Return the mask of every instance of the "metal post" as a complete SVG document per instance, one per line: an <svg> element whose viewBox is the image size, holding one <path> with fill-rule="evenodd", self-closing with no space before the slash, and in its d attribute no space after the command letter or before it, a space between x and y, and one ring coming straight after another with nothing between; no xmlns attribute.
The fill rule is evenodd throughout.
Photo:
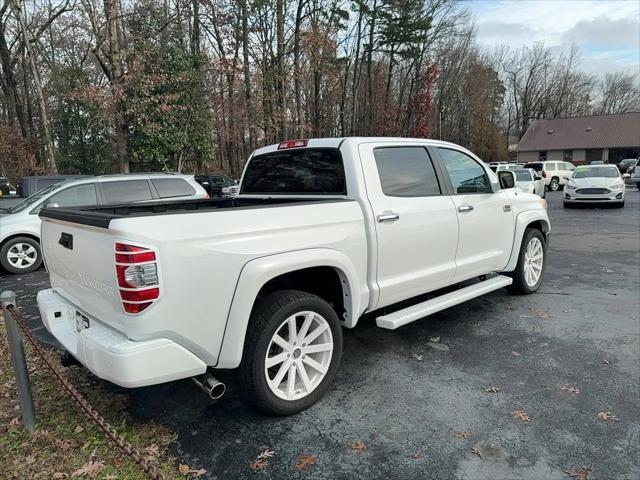
<svg viewBox="0 0 640 480"><path fill-rule="evenodd" d="M23 342L18 326L8 308L16 306L15 302L16 296L14 292L10 291L3 291L0 295L0 302L2 307L12 359L13 361L19 400L25 429L30 433L33 431L35 423L35 411L33 401L30 381L27 368Z"/></svg>

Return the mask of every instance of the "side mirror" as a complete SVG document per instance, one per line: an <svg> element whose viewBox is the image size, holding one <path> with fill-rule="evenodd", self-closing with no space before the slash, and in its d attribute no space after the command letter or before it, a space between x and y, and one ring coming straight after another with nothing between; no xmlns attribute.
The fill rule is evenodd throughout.
<svg viewBox="0 0 640 480"><path fill-rule="evenodd" d="M538 175L537 174L534 178L535 182L536 181L542 180L542 177Z"/></svg>
<svg viewBox="0 0 640 480"><path fill-rule="evenodd" d="M567 181L570 179L570 176L564 176L563 179Z"/></svg>
<svg viewBox="0 0 640 480"><path fill-rule="evenodd" d="M513 172L508 170L501 170L497 172L501 188L504 189L514 188L515 184L515 176Z"/></svg>
<svg viewBox="0 0 640 480"><path fill-rule="evenodd" d="M54 202L52 202L47 204L46 203L46 208L58 208L60 207L58 203Z"/></svg>
<svg viewBox="0 0 640 480"><path fill-rule="evenodd" d="M622 176L623 180L624 179L630 178L631 175L628 173L624 173Z"/></svg>

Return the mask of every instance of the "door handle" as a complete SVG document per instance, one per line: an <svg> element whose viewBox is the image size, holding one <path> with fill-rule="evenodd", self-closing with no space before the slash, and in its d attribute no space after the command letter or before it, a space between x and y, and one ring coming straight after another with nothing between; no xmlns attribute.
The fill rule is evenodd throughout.
<svg viewBox="0 0 640 480"><path fill-rule="evenodd" d="M458 212L469 212L474 210L474 207L470 205L466 204L461 204L463 205L458 206Z"/></svg>
<svg viewBox="0 0 640 480"><path fill-rule="evenodd" d="M65 248L70 249L68 250L73 250L73 235L65 232L62 232L58 243Z"/></svg>
<svg viewBox="0 0 640 480"><path fill-rule="evenodd" d="M376 217L376 218L379 223L399 220L400 216L399 213L394 212L390 211L384 211L384 212Z"/></svg>

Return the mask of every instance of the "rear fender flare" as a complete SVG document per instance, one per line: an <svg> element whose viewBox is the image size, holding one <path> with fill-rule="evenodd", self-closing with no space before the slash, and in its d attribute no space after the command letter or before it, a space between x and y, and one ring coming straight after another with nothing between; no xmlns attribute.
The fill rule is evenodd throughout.
<svg viewBox="0 0 640 480"><path fill-rule="evenodd" d="M229 369L238 367L242 358L245 337L252 309L260 289L270 280L283 274L311 267L331 267L336 270L342 283L345 311L344 326L352 328L368 302L368 293L358 285L357 277L355 268L347 256L337 250L322 248L283 253L257 258L245 264L241 271L232 300L229 312L216 368Z"/></svg>

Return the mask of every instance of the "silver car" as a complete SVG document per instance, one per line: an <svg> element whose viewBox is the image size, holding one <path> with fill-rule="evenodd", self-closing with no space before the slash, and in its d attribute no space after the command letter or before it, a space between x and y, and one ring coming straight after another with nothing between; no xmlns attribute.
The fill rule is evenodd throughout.
<svg viewBox="0 0 640 480"><path fill-rule="evenodd" d="M16 205L0 209L0 265L7 271L14 273L26 273L36 269L42 264L42 254L40 244L40 230L41 222L38 214L41 208L48 206L66 207L102 205L160 200L169 200L174 201L204 198L208 198L206 191L195 181L193 175L183 175L158 173L147 174L108 175L71 180L55 184L37 192Z"/></svg>
<svg viewBox="0 0 640 480"><path fill-rule="evenodd" d="M630 183L635 184L638 189L640 189L640 160L636 160L635 165L629 168L628 173L630 175L628 179L626 180Z"/></svg>
<svg viewBox="0 0 640 480"><path fill-rule="evenodd" d="M567 207L580 203L605 203L612 204L618 207L623 207L625 198L625 188L624 179L628 174L622 176L615 165L608 165L593 165L577 166L571 177L567 177L567 181L564 191L564 206Z"/></svg>
<svg viewBox="0 0 640 480"><path fill-rule="evenodd" d="M535 194L545 199L546 193L545 182L543 178L539 176L537 172L533 169L520 167L514 164L509 165L501 165L497 167L497 171L506 170L512 171L515 176L516 183L515 187L527 193Z"/></svg>

